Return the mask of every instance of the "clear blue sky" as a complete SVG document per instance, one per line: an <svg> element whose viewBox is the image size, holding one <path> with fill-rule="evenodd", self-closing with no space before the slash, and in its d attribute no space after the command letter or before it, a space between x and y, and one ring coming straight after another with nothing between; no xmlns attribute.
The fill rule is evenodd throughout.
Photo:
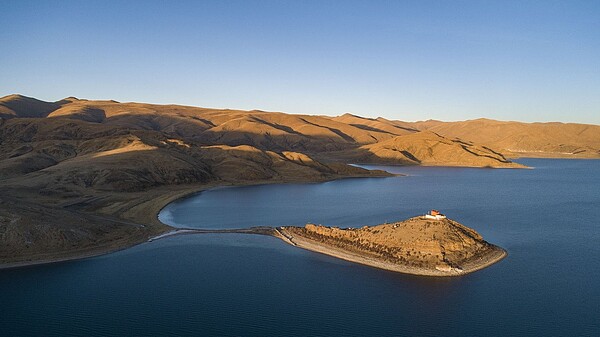
<svg viewBox="0 0 600 337"><path fill-rule="evenodd" d="M215 107L271 110L298 113L336 115L349 112L365 116L407 120L439 119L460 120L484 117L505 120L538 121L567 121L600 124L600 1L337 1L38 1L0 0L0 96L18 93L46 100L57 100L68 96Z"/></svg>

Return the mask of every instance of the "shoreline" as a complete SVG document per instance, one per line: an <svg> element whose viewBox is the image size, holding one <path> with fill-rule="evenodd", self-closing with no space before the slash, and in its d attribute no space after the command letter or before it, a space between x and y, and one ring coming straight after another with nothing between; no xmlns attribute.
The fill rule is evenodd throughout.
<svg viewBox="0 0 600 337"><path fill-rule="evenodd" d="M212 190L230 188L257 186L280 184L315 184L329 182L346 179L379 178L387 178L407 176L406 174L399 174L384 172L388 174L360 175L353 175L313 180L264 180L236 183L212 184L204 185L200 185L197 189L181 191L168 198L163 202L161 207L155 212L153 218L161 224L168 226L174 229L179 229L161 221L160 222L159 216L163 209L172 203L193 197L198 194Z"/></svg>
<svg viewBox="0 0 600 337"><path fill-rule="evenodd" d="M522 166L482 166L460 165L454 165L446 163L442 164L431 164L433 163L417 164L413 165L409 164L380 163L374 162L361 162L359 163L355 163L356 165L369 166L382 166L405 167L422 167L445 168L453 168L486 169L531 169L533 168L516 162L512 162L520 165ZM515 159L521 159L520 157ZM556 159L562 159L561 157ZM600 158L593 158L596 159L600 159ZM543 159L542 157L538 159Z"/></svg>
<svg viewBox="0 0 600 337"><path fill-rule="evenodd" d="M71 256L47 258L37 260L13 262L4 264L0 264L0 270L7 269L12 269L51 264L63 262L79 260L106 255L129 249L139 245L174 236L186 235L209 234L247 234L273 236L275 237L272 227L250 227L252 228L229 229L205 229L183 228L174 228L161 234L153 236L143 241L131 245L127 244L120 246L113 247L96 251L87 251Z"/></svg>
<svg viewBox="0 0 600 337"><path fill-rule="evenodd" d="M0 264L0 270L16 269L29 267L33 267L37 266L54 264L64 262L74 261L106 255L114 253L131 248L137 245L136 243L134 246L125 246L121 248L114 249L108 250L103 250L96 252L92 252L86 253L79 255L56 258L17 262L4 264Z"/></svg>
<svg viewBox="0 0 600 337"><path fill-rule="evenodd" d="M152 190L145 199L130 208L129 212L136 210L134 214L123 212L120 217L123 220L163 227L151 235L133 240L129 242L106 247L97 247L72 254L66 252L64 256L46 258L53 254L40 254L39 260L32 256L32 260L27 260L4 263L0 263L0 270L78 260L109 254L134 247L141 244L177 235L214 233L219 234L231 233L269 235L276 237L287 243L297 247L349 261L381 269L408 274L426 276L455 276L464 275L484 268L502 260L508 254L505 250L495 245L491 245L492 250L483 256L479 257L480 262L468 261L461 272L454 271L450 272L398 265L355 254L344 250L317 244L295 237L293 241L281 232L281 227L256 227L236 229L212 229L178 228L165 223L159 219L159 215L165 207L174 202L195 196L200 193L215 189L280 184L314 184L344 179L363 178L380 178L406 176L403 174L393 174L375 171L373 175L353 175L319 179L305 180L275 180L240 182L235 183L227 182L217 182L206 184L187 186L177 188L172 186ZM109 219L107 215L89 214L95 217ZM164 192L160 197L153 197L159 192Z"/></svg>
<svg viewBox="0 0 600 337"><path fill-rule="evenodd" d="M110 254L125 250L136 246L145 242L140 242L138 243L121 245L104 249L101 247L96 250L85 251L71 256L65 256L50 258L43 258L35 260L27 260L0 264L0 271L2 270L22 268L66 262L86 259Z"/></svg>
<svg viewBox="0 0 600 337"><path fill-rule="evenodd" d="M279 227L249 227L251 228L227 229L209 229L177 228L149 238L145 241L131 245L127 245L111 249L107 251L90 252L71 257L19 262L0 265L0 269L13 269L85 259L113 253L131 248L138 245L174 236L206 234L246 234L272 236L292 246L306 250L374 268L411 275L433 277L452 277L466 275L485 268L499 262L509 254L501 247L491 244L488 250L471 259L462 265L462 271L451 270L447 271L414 267L383 261L379 259L362 255L339 248L316 243L312 240L297 236L293 237L285 232L285 228Z"/></svg>
<svg viewBox="0 0 600 337"><path fill-rule="evenodd" d="M461 271L454 270L448 271L414 267L382 261L382 260L362 255L339 248L317 243L312 240L304 238L300 236L293 236L285 232L285 228L280 227L275 229L280 239L285 242L296 247L337 258L347 261L379 269L420 276L445 277L462 276L483 269L500 261L508 255L507 251L502 248L492 244L488 250L471 259L463 265Z"/></svg>
<svg viewBox="0 0 600 337"><path fill-rule="evenodd" d="M178 200L188 198L211 189L278 184L314 184L344 179L363 178L384 178L402 176L382 171L371 171L374 173L367 175L358 175L336 176L330 178L282 180L277 179L239 182L216 182L205 184L196 184L184 186L165 186L146 192L147 198L133 205L129 209L118 216L118 221L125 221L147 226L156 226L163 227L150 235L138 238L124 238L125 242L113 241L114 245L107 245L55 253L41 253L29 256L19 261L0 262L0 270L10 269L79 260L110 254L137 246L157 237L164 236L181 235L187 233L178 233L179 230L184 229L194 231L186 234L217 233L228 233L261 234L252 232L252 228L229 230L215 230L179 228L164 223L159 220L158 216L165 207ZM114 217L104 214L90 213L86 214L99 220L115 221ZM178 232L174 234L164 235L172 232ZM127 200L131 202L136 200Z"/></svg>

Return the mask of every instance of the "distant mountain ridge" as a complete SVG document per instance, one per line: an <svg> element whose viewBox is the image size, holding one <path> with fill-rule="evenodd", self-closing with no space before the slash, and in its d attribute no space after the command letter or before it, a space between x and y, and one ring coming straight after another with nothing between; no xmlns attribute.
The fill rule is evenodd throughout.
<svg viewBox="0 0 600 337"><path fill-rule="evenodd" d="M16 94L13 94L0 98L0 118L40 118L45 117L53 111L57 109L62 105L58 102L46 102L37 99Z"/></svg>
<svg viewBox="0 0 600 337"><path fill-rule="evenodd" d="M55 102L46 102L19 95L10 95L0 99L0 118L6 119L19 118L66 118L126 129L159 131L171 136L213 145L248 145L264 150L284 151L289 150L317 154L339 151L345 151L422 131L430 131L448 139L485 147L508 158L521 156L548 157L600 158L600 126L595 125L568 123L535 123L505 122L486 119L479 119L460 122L427 121L421 122L408 122L388 120L384 118L367 118L349 114L336 117L301 115L292 115L278 112L250 111L200 108L185 106L82 100L72 97ZM429 164L444 165L443 161Z"/></svg>
<svg viewBox="0 0 600 337"><path fill-rule="evenodd" d="M557 122L537 123L505 122L482 118L460 122L443 122L427 125L420 125L421 129L435 132L446 137L462 139L497 149L508 157L519 157L524 156L535 157L586 158L600 158L600 126L588 124L564 123Z"/></svg>

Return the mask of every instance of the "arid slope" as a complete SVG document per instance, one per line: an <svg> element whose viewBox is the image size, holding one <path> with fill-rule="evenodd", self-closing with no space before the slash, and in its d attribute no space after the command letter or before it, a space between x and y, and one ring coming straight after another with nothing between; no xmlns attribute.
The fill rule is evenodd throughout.
<svg viewBox="0 0 600 337"><path fill-rule="evenodd" d="M340 157L350 161L362 163L384 163L410 165L419 165L438 166L436 165L505 168L523 168L524 166L507 160L503 155L486 147L463 141L448 139L430 131L423 131L397 137L373 144L365 145L353 150L337 153Z"/></svg>
<svg viewBox="0 0 600 337"><path fill-rule="evenodd" d="M460 122L437 122L433 121L420 123L415 123L415 127L424 130L428 130L445 137L471 142L492 148L510 158L521 157L579 158L600 158L600 126L587 124L565 123L529 123L498 121L487 119L477 119Z"/></svg>

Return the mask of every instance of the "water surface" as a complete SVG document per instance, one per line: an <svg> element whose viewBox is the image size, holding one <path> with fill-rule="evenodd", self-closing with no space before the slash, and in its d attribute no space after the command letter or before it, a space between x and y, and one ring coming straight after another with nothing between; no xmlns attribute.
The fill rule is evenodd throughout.
<svg viewBox="0 0 600 337"><path fill-rule="evenodd" d="M0 271L0 335L134 335L165 334L190 335L358 335L398 336L403 335L490 335L495 336L518 335L600 335L598 315L600 311L600 219L595 213L600 205L600 161L524 159L520 161L535 170L503 170L452 168L384 167L387 171L409 174L405 177L352 179L315 184L270 185L215 189L175 202L164 209L160 218L175 226L206 228L236 228L263 225L300 225L311 222L334 226L363 226L404 219L434 208L441 209L450 217L477 230L489 241L507 249L510 255L498 264L466 276L442 279L398 274L355 264L296 248L270 237L229 234L193 235L167 238L101 257L42 266Z"/></svg>

